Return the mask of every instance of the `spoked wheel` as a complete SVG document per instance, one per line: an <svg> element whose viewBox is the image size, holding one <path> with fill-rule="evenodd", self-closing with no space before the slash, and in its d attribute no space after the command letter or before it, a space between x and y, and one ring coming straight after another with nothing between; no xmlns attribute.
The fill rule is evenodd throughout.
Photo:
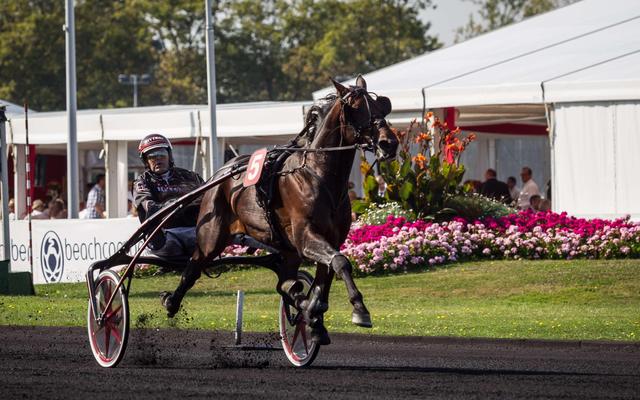
<svg viewBox="0 0 640 400"><path fill-rule="evenodd" d="M279 310L279 326L282 346L287 357L292 364L298 367L305 367L311 365L318 353L320 346L311 341L311 329L307 324L302 314L294 307L287 305L281 298ZM313 283L313 279L310 274L304 271L298 271L298 278L304 285L304 292L309 294Z"/></svg>
<svg viewBox="0 0 640 400"><path fill-rule="evenodd" d="M91 349L96 360L103 368L115 367L124 356L129 332L129 313L127 295L123 284L118 290L111 305L106 310L105 308L120 279L119 275L109 269L99 273L95 287L95 292L98 315L104 313L104 321L100 325L96 320L92 311L92 304L89 300L87 325Z"/></svg>

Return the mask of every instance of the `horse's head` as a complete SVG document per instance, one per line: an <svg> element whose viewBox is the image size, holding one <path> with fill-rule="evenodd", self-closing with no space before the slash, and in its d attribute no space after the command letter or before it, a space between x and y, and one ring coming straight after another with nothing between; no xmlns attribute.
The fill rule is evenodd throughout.
<svg viewBox="0 0 640 400"><path fill-rule="evenodd" d="M352 129L344 129L342 133L344 141L350 144L361 144L370 146L380 160L389 160L395 157L398 145L398 139L388 126L385 118L391 111L392 107L389 98L382 96L378 96L374 99L368 91L364 78L360 74L356 80L356 86L346 87L332 79L334 85L337 91L341 105L341 124L349 127Z"/></svg>

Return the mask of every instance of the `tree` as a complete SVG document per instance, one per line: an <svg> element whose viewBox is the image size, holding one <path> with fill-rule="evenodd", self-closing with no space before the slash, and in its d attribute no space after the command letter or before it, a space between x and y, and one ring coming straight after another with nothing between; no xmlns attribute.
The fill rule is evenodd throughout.
<svg viewBox="0 0 640 400"><path fill-rule="evenodd" d="M137 2L152 34L154 43L158 51L156 64L153 70L154 83L146 89L156 100L158 104L201 104L207 102L207 80L205 42L205 20L203 0L138 0Z"/></svg>
<svg viewBox="0 0 640 400"><path fill-rule="evenodd" d="M478 22L470 15L468 23L464 26L457 29L456 33L455 42L457 43L465 40L524 19L545 12L573 3L578 0L466 0L474 3L480 7L479 14L482 20Z"/></svg>
<svg viewBox="0 0 640 400"><path fill-rule="evenodd" d="M77 97L79 108L111 107L131 104L131 88L119 85L117 79L118 73L138 73L150 71L155 63L154 50L151 45L151 33L148 29L143 15L134 2L99 2L86 0L76 2L76 37ZM64 109L66 81L65 66L65 35L61 28L64 23L64 2L55 0L42 0L22 1L0 0L0 37L0 97L18 103L28 98L31 108L44 111ZM141 99L143 104L150 98L142 94Z"/></svg>
<svg viewBox="0 0 640 400"><path fill-rule="evenodd" d="M152 33L141 7L136 2L118 1L104 1L87 0L76 2L76 48L78 108L107 108L119 106L132 106L132 87L119 84L118 74L137 74L152 73L157 61L158 54L153 46ZM140 86L138 98L141 105L149 105L158 104L154 96L148 91L146 86Z"/></svg>
<svg viewBox="0 0 640 400"><path fill-rule="evenodd" d="M430 25L418 19L418 12L433 6L430 0L219 0L214 5L217 94L220 102L309 99L312 91L327 84L329 76L350 76L375 70L441 46L436 38L427 34ZM132 87L120 85L117 80L118 74L153 74L153 85L140 87L139 100L142 105L205 103L207 96L204 7L202 0L128 0L112 1L76 0L76 43L78 108L130 106ZM0 1L0 97L19 104L27 97L32 107L40 111L65 109L65 36L60 28L64 22L64 2L59 0Z"/></svg>
<svg viewBox="0 0 640 400"><path fill-rule="evenodd" d="M328 76L351 76L372 71L440 47L441 43L434 37L426 34L431 24L422 22L417 16L421 10L431 7L431 1L387 0L355 0L346 2L333 0L315 2L311 0L291 1L284 18L284 31L289 34L285 41L290 46L283 69L289 78L289 88L286 97L292 99L306 98L310 92L326 85Z"/></svg>
<svg viewBox="0 0 640 400"><path fill-rule="evenodd" d="M19 2L8 0L0 0L0 38L0 98L20 104L28 99L30 107L37 109L50 110L62 109L65 103L64 56L64 37L61 33L61 27L64 21L63 1L45 1Z"/></svg>

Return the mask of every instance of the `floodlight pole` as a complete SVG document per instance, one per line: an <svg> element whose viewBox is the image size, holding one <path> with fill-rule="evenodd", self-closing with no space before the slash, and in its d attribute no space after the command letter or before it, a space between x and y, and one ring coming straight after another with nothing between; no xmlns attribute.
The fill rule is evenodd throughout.
<svg viewBox="0 0 640 400"><path fill-rule="evenodd" d="M77 107L76 76L75 37L74 8L74 0L66 0L65 5L65 24L63 28L66 38L66 100L68 129L67 152L67 181L68 219L78 218L79 208L78 152L76 114Z"/></svg>
<svg viewBox="0 0 640 400"><path fill-rule="evenodd" d="M133 89L133 107L137 107L138 105L138 76L137 74L133 74L132 76L131 74L132 79Z"/></svg>
<svg viewBox="0 0 640 400"><path fill-rule="evenodd" d="M214 28L212 20L212 0L205 0L206 32L206 45L207 67L208 95L208 102L210 118L210 138L209 142L210 164L210 172L212 176L219 167L220 163L218 151L217 135L216 124L217 126L216 115L216 85L215 62L214 35Z"/></svg>

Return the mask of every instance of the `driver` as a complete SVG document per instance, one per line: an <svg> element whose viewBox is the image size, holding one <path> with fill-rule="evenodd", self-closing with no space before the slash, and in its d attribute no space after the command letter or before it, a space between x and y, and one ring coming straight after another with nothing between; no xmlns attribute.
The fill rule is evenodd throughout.
<svg viewBox="0 0 640 400"><path fill-rule="evenodd" d="M194 190L203 184L203 180L197 173L174 166L171 144L168 139L159 134L151 134L142 139L138 147L139 155L145 167L145 172L136 179L133 186L134 204L138 212L139 220L143 222L163 207L173 202L183 195ZM196 246L196 224L200 203L198 199L172 217L161 231L150 241L149 246L152 254L165 258L176 258L183 259L192 255Z"/></svg>

